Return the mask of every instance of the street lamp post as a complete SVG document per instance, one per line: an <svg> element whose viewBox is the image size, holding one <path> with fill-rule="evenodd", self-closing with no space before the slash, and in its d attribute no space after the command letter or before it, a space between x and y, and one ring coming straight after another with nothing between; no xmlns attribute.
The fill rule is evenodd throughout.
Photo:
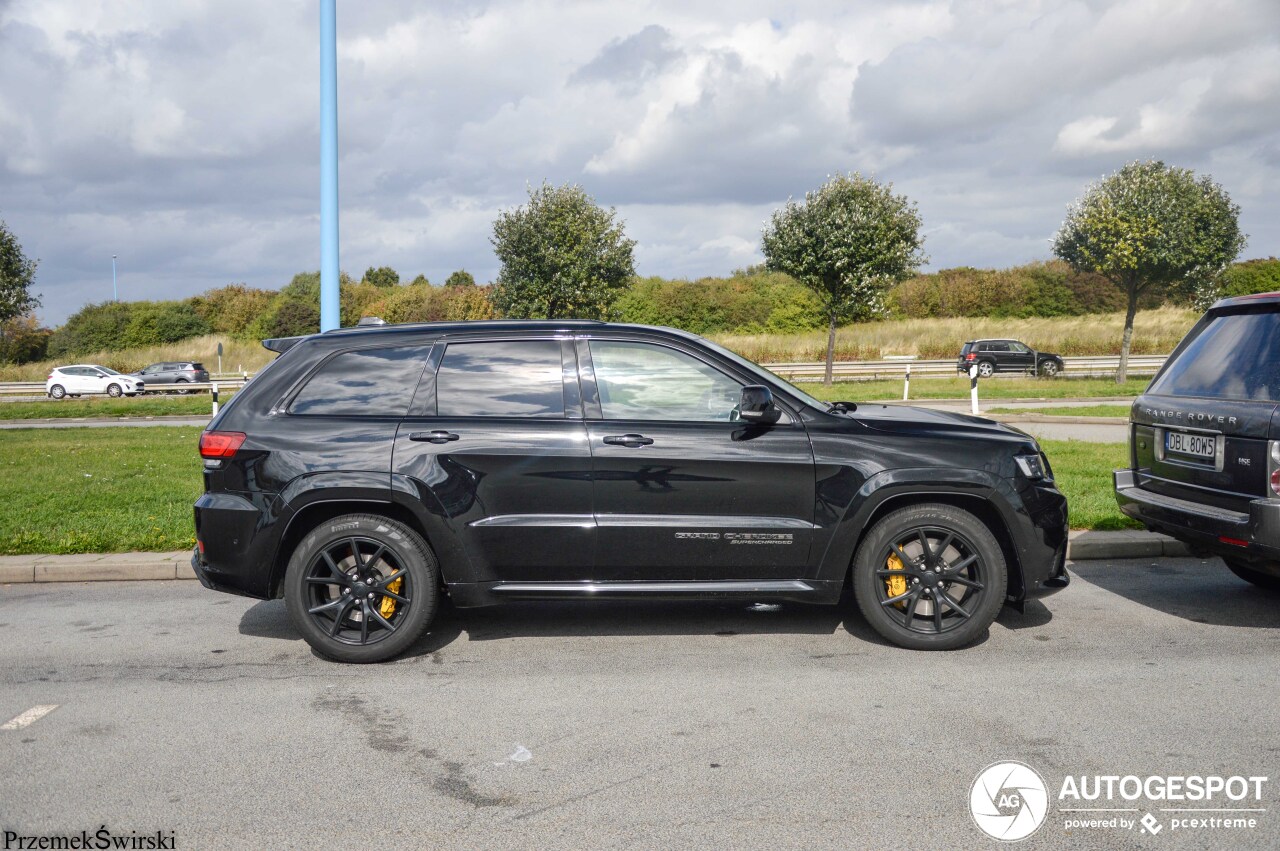
<svg viewBox="0 0 1280 851"><path fill-rule="evenodd" d="M117 277L116 268L116 263L117 255L113 254L112 257L112 267L113 289L113 301L118 301Z"/></svg>
<svg viewBox="0 0 1280 851"><path fill-rule="evenodd" d="M320 330L325 332L340 326L339 267L337 81L336 58L336 0L320 0L321 109L320 180L321 269Z"/></svg>

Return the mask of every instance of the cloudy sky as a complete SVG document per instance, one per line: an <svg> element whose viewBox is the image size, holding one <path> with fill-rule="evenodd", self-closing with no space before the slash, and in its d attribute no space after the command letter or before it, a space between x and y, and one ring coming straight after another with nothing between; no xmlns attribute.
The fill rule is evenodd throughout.
<svg viewBox="0 0 1280 851"><path fill-rule="evenodd" d="M1044 257L1067 204L1093 179L1132 159L1156 157L1214 175L1242 207L1249 256L1280 255L1280 3L1275 0L918 0L842 2L423 2L419 0L338 0L341 266L357 276L369 265L392 264L406 279L422 271L435 283L460 266L489 281L497 270L488 239L496 212L522 202L528 184L575 182L625 218L641 275L717 275L759 261L759 230L772 209L843 169L872 173L919 201L933 267L1007 265ZM312 0L0 0L0 215L40 263L37 285L49 323L111 294L110 257L119 254L121 298L182 297L231 282L278 288L296 271L318 268L318 5Z"/></svg>

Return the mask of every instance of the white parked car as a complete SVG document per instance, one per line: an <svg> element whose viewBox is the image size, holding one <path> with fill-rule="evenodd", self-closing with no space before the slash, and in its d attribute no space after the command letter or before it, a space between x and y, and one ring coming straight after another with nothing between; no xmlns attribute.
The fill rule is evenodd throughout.
<svg viewBox="0 0 1280 851"><path fill-rule="evenodd" d="M137 377L120 373L104 366L86 364L57 367L49 375L46 382L46 395L54 399L61 399L67 396L78 396L92 394L106 394L112 397L133 396L144 392L145 382Z"/></svg>

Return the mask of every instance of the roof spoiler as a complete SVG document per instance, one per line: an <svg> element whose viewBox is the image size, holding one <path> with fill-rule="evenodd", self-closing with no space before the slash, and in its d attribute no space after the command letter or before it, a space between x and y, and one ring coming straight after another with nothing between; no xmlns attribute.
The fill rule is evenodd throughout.
<svg viewBox="0 0 1280 851"><path fill-rule="evenodd" d="M281 354L285 352L301 341L307 338L304 336L264 339L261 344L268 350Z"/></svg>

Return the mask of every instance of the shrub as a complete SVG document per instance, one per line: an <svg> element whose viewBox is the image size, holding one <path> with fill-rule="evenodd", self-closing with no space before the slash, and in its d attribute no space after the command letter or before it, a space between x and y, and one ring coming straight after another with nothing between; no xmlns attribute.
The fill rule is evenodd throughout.
<svg viewBox="0 0 1280 851"><path fill-rule="evenodd" d="M105 302L98 304L90 304L68 318L67 322L55 331L49 341L48 353L52 358L97 351L123 348L126 331L132 318L133 304L125 302Z"/></svg>
<svg viewBox="0 0 1280 851"><path fill-rule="evenodd" d="M211 327L200 315L190 301L171 301L167 302L133 302L130 318L123 335L123 346L128 347L138 347L177 342L185 339L210 333Z"/></svg>
<svg viewBox="0 0 1280 851"><path fill-rule="evenodd" d="M0 324L0 363L15 364L22 364L42 359L46 356L49 340L53 332L49 329L41 326L34 315L29 314L14 317Z"/></svg>
<svg viewBox="0 0 1280 851"><path fill-rule="evenodd" d="M705 278L694 281L665 279L657 277L639 279L619 299L614 309L622 321L644 324L673 326L701 334L724 332L748 333L765 330L805 330L823 326L820 306L815 295L787 275L750 270L727 278Z"/></svg>
<svg viewBox="0 0 1280 851"><path fill-rule="evenodd" d="M277 294L272 291L250 288L243 284L232 284L225 287L210 290L191 299L194 310L208 325L215 332L241 337L248 336L248 331L254 320L265 312Z"/></svg>
<svg viewBox="0 0 1280 851"><path fill-rule="evenodd" d="M457 287L473 287L477 285L474 276L470 273L461 269L450 274L446 280L444 286L448 288Z"/></svg>
<svg viewBox="0 0 1280 851"><path fill-rule="evenodd" d="M384 266L376 268L368 267L360 284L368 284L376 287L383 288L396 287L399 283L399 274L391 267Z"/></svg>
<svg viewBox="0 0 1280 851"><path fill-rule="evenodd" d="M1280 291L1280 259L1273 257L1264 259L1259 258L1232 264L1222 274L1219 279L1218 296L1223 298L1269 292Z"/></svg>

